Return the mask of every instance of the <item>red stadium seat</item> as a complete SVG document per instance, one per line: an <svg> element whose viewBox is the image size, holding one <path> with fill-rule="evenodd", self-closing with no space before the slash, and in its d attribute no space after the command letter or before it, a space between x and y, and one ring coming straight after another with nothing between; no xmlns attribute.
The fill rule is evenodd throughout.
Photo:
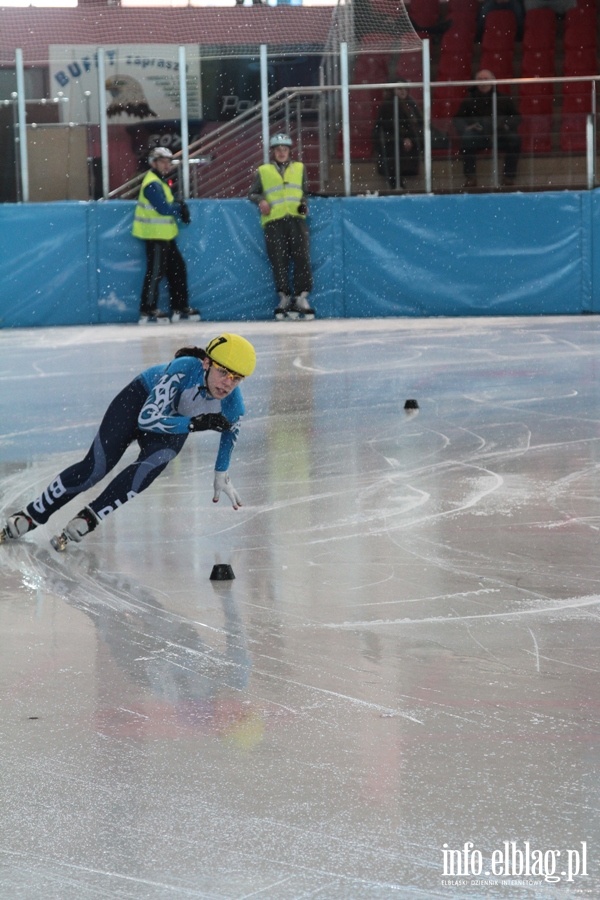
<svg viewBox="0 0 600 900"><path fill-rule="evenodd" d="M452 27L456 30L471 35L471 40L473 40L476 32L478 11L480 5L478 0L449 0L448 7L447 18L452 21Z"/></svg>
<svg viewBox="0 0 600 900"><path fill-rule="evenodd" d="M456 114L466 94L467 88L438 86L434 88L432 94L432 119L440 129L446 131L448 128L448 124Z"/></svg>
<svg viewBox="0 0 600 900"><path fill-rule="evenodd" d="M514 13L509 10L497 10L489 12L485 19L485 27L481 44L480 68L491 70L497 79L509 79L514 77L515 42L517 25ZM510 93L510 86L499 85L498 91L505 93Z"/></svg>
<svg viewBox="0 0 600 900"><path fill-rule="evenodd" d="M494 51L488 50L482 50L480 61L480 69L489 69L497 79L512 79L514 76L514 53L509 51L503 50ZM511 85L499 85L497 90L501 93L511 93Z"/></svg>
<svg viewBox="0 0 600 900"><path fill-rule="evenodd" d="M433 26L438 22L440 10L439 0L410 0L410 4L406 6L414 26L420 26L425 29Z"/></svg>
<svg viewBox="0 0 600 900"><path fill-rule="evenodd" d="M440 44L440 52L435 80L439 82L450 81L463 81L470 80L472 75L472 62L479 4L477 0L449 0L447 15L452 24L444 34ZM432 107L432 118L439 129L445 131L452 127L451 121L467 92L465 87L440 87L433 88Z"/></svg>
<svg viewBox="0 0 600 900"><path fill-rule="evenodd" d="M398 17L398 5L397 0L371 0L371 7L373 11L382 15L388 18L395 19Z"/></svg>
<svg viewBox="0 0 600 900"><path fill-rule="evenodd" d="M364 52L359 52L356 56L352 78L352 82L356 84L376 84L387 83L389 80L389 57L386 53Z"/></svg>
<svg viewBox="0 0 600 900"><path fill-rule="evenodd" d="M492 52L507 51L514 53L514 49L517 26L516 18L514 14L511 10L493 10L486 15L485 20L485 26L481 43L482 51L488 51Z"/></svg>
<svg viewBox="0 0 600 900"><path fill-rule="evenodd" d="M594 5L580 5L568 11L565 16L564 37L565 53L571 48L597 47L597 13Z"/></svg>
<svg viewBox="0 0 600 900"><path fill-rule="evenodd" d="M560 132L560 149L564 152L576 152L581 153L586 151L587 143L586 135L587 121L587 116L575 114L565 114L563 113Z"/></svg>
<svg viewBox="0 0 600 900"><path fill-rule="evenodd" d="M519 105L521 115L534 114L532 115L548 114L552 113L554 101L554 87L552 83L547 83L537 84L534 82L520 85L519 96L520 100Z"/></svg>
<svg viewBox="0 0 600 900"><path fill-rule="evenodd" d="M522 141L522 151L525 153L550 153L552 149L552 115L523 115L520 130Z"/></svg>
<svg viewBox="0 0 600 900"><path fill-rule="evenodd" d="M471 79L472 57L472 41L468 47L468 52L464 51L453 53L448 49L440 55L437 74L435 80L439 82L450 81L467 81ZM455 114L462 100L467 94L467 88L455 86L439 86L432 89L432 118L436 120L442 120L437 126L446 131L443 120L451 119ZM450 42L450 47L455 46L454 42Z"/></svg>
<svg viewBox="0 0 600 900"><path fill-rule="evenodd" d="M437 81L467 81L471 79L471 58L463 55L456 55L454 56L448 56L441 60L437 75Z"/></svg>
<svg viewBox="0 0 600 900"><path fill-rule="evenodd" d="M597 73L598 63L596 48L588 46L579 48L575 47L565 48L563 71L564 76L574 76L593 75Z"/></svg>
<svg viewBox="0 0 600 900"><path fill-rule="evenodd" d="M556 57L553 49L531 49L524 51L522 58L521 73L521 78L552 77L556 74L555 69L555 63Z"/></svg>
<svg viewBox="0 0 600 900"><path fill-rule="evenodd" d="M570 112L576 112L585 109L585 113L592 112L592 93L591 82L582 81L580 82L566 82L562 84L563 96L563 110Z"/></svg>
<svg viewBox="0 0 600 900"><path fill-rule="evenodd" d="M443 35L440 45L440 61L446 55L454 55L458 54L467 55L471 58L473 51L475 30L460 29L452 25Z"/></svg>
<svg viewBox="0 0 600 900"><path fill-rule="evenodd" d="M554 51L556 40L557 27L556 14L552 9L546 7L533 9L526 12L523 39L523 51L536 50L545 48L549 48Z"/></svg>
<svg viewBox="0 0 600 900"><path fill-rule="evenodd" d="M519 109L521 116L520 132L522 139L522 150L526 153L549 153L552 149L552 136L554 96L554 85L550 83L538 83L532 82L520 85L519 92Z"/></svg>
<svg viewBox="0 0 600 900"><path fill-rule="evenodd" d="M373 156L372 133L379 106L383 100L384 88L359 91L351 91L349 101L350 123L350 151L352 159L369 159ZM356 56L352 78L353 84L386 84L390 81L389 64L389 53L375 51L380 51L387 46L391 47L393 39L387 34L372 33L363 37L360 46L361 50ZM338 140L338 154L341 154L341 134Z"/></svg>
<svg viewBox="0 0 600 900"><path fill-rule="evenodd" d="M412 51L398 54L395 73L394 73L398 81L415 82L421 82L423 77L422 60L421 52ZM417 102L422 103L423 93L422 88L409 88L410 94Z"/></svg>
<svg viewBox="0 0 600 900"><path fill-rule="evenodd" d="M563 86L563 96L560 133L560 148L566 152L584 152L586 148L586 131L588 115L593 112L593 94L590 82L565 82Z"/></svg>

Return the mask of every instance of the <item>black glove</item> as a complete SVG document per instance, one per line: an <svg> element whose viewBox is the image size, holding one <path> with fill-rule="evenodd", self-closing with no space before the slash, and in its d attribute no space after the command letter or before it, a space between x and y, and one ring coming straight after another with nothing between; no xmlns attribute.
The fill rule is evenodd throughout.
<svg viewBox="0 0 600 900"><path fill-rule="evenodd" d="M186 203L183 200L180 204L180 216L182 223L186 225L190 224L191 220L190 210Z"/></svg>
<svg viewBox="0 0 600 900"><path fill-rule="evenodd" d="M299 215L301 215L306 216L308 213L308 209L307 205L305 201L302 201L298 206L297 210Z"/></svg>
<svg viewBox="0 0 600 900"><path fill-rule="evenodd" d="M213 430L219 432L229 431L231 428L231 424L221 413L209 413L192 417L190 422L189 429L190 432Z"/></svg>

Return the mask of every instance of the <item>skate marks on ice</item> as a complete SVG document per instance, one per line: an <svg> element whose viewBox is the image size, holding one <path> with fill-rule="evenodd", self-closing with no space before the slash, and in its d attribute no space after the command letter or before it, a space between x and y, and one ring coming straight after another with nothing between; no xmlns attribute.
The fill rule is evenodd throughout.
<svg viewBox="0 0 600 900"><path fill-rule="evenodd" d="M318 808L334 810L327 797L337 784L337 764L304 752L311 721L327 737L329 716L353 722L357 707L365 716L381 715L381 706L348 696L338 710L341 694L302 682L285 668L303 668L274 658L275 647L264 634L275 625L267 616L248 629L236 593L239 581L211 585L194 618L173 608L186 609L133 577L105 571L101 557L82 548L65 558L25 540L8 546L9 593L16 593L16 581L49 628L50 646L41 628L37 635L45 668L15 680L9 692L13 706L34 717L41 738L20 736L18 722L10 725L13 746L6 759L16 781L32 769L40 771L32 797L22 796L4 823L14 832L3 853L15 885L51 883L45 897L77 897L117 884L129 897L244 896L254 888L276 897L295 897L316 889L336 898L350 895L376 897L396 889L397 853L386 836L375 837L372 817L363 825L360 809L345 826L313 818ZM77 804L77 821L65 820L51 835L58 785L70 787L64 811ZM36 819L36 853L21 853L16 846L32 825ZM72 841L78 847L75 863L67 850ZM62 698L56 692L56 682L62 682Z"/></svg>
<svg viewBox="0 0 600 900"><path fill-rule="evenodd" d="M192 618L169 607L169 596L160 597L157 591L128 575L105 571L101 557L91 552L80 549L67 557L59 557L54 551L27 541L11 542L3 556L4 570L15 578L23 590L32 596L40 614L45 603L54 604L58 597L77 614L76 619L93 623L95 642L103 646L111 660L133 685L148 691L158 706L164 702L166 711L177 708L177 720L183 729L187 710L192 716L194 703L203 701L209 710L209 701L223 687L242 693L248 684L251 663L244 626L238 605L228 585L210 583L212 601L209 618L215 623ZM123 720L117 726L127 731ZM138 719L133 715L131 726ZM88 637L91 629L84 627Z"/></svg>
<svg viewBox="0 0 600 900"><path fill-rule="evenodd" d="M600 620L597 599L597 326L592 319L299 323L293 334L276 333L276 325L229 326L256 342L260 364L243 389L249 410L231 474L246 503L238 513L210 502L209 442L185 447L186 465L164 474L146 494L104 522L85 543L60 557L48 547L49 526L3 549L2 622L6 780L2 842L13 885L54 880L43 899L75 900L116 885L131 897L241 896L356 898L449 896L441 883L443 843L456 848L473 838L485 856L509 839L545 848L598 843L597 671ZM17 508L76 452L65 424L62 396L49 406L31 377L18 389L27 419L47 422L49 441L0 442L0 507ZM187 327L182 340L128 332L127 365L97 337L46 334L42 365L49 384L53 350L60 349L56 372L78 367L85 353L106 369L107 395L172 346L190 341ZM208 580L212 564L230 561L237 577L223 599ZM92 385L84 420L92 422L107 398ZM522 888L522 897L551 898L553 887ZM19 433L18 411L6 403L7 431ZM419 399L419 417L406 418L402 406L408 397ZM15 337L0 333L0 343L16 353Z"/></svg>

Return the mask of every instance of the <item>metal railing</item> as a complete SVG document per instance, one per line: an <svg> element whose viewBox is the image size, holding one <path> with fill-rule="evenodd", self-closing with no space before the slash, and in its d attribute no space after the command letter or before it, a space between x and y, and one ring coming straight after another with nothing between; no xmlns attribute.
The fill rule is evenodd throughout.
<svg viewBox="0 0 600 900"><path fill-rule="evenodd" d="M174 156L180 170L176 185L181 197L245 197L254 170L265 158L265 131L284 130L291 133L295 142L294 155L306 162L312 193L348 195L370 192L391 193L390 188L376 171L375 148L355 154L353 144L355 133L363 131L363 145L369 146L372 118L361 121L355 100L364 92L383 97L385 91L393 89L395 83L349 84L350 59L343 44L336 65L324 60L319 87L284 88L267 98L267 111L261 103L237 114L229 123L206 123L198 140L188 141L185 78L181 82L180 132L183 148ZM516 186L534 190L554 190L557 186L592 189L598 184L597 135L597 87L600 75L559 78L499 79L493 82L495 88L509 88L516 94L523 85L553 85L556 93L551 153L521 152L522 183ZM438 150L433 139L432 111L437 90L452 88L465 94L477 81L429 82L428 41L423 42L423 81L401 82L405 86L423 94L424 134L420 175L411 182L411 191L429 193L460 190L460 163L456 138L449 133L447 149ZM35 127L28 120L27 107L31 102L25 98L22 55L16 51L16 90L4 103L14 106L15 159L18 172L18 200L38 199L30 196L28 142L19 138ZM99 135L100 155L93 158L88 152L87 164L94 163L102 178L96 179L98 199L135 198L144 174L137 174L116 188L109 185L112 127L105 115L106 104L100 103L101 118L99 124L82 124ZM560 98L566 84L579 83L591 86L584 115L585 136L577 151L565 151L557 137L560 120ZM500 187L497 133L495 129L491 157L487 162L487 188L496 190ZM99 50L98 97L104 98L105 83ZM179 48L181 72L185 71L185 48ZM335 72L340 84L324 83ZM76 123L62 123L66 129Z"/></svg>
<svg viewBox="0 0 600 900"><path fill-rule="evenodd" d="M310 187L313 193L349 195L366 192L393 193L375 170L375 147L371 159L353 160L350 146L345 160L343 151L344 143L351 144L351 134L344 135L343 124L338 115L341 86L324 86L307 89L283 89L269 99L269 121L272 131L283 129L293 135L295 156L308 162ZM257 105L229 122L216 127L189 147L190 164L199 159L204 163L191 195L197 197L245 196L254 170L262 161L261 107ZM577 152L562 151L559 145L560 116L558 112L552 121L554 150L538 154L524 151L521 155L521 189L554 190L558 187L593 189L598 182L596 113L590 111L585 118L585 147ZM422 193L453 192L463 188L457 137L449 134L446 149L437 150L431 137L433 124L429 116L430 141L425 143L422 158L422 175L414 180L413 191ZM551 83L559 88L561 84L577 82L590 84L590 108L596 110L598 76L573 78L497 80L494 86L518 89L520 85ZM488 189L497 190L501 187L501 156L498 149L497 118L495 114L491 152L485 161ZM393 89L395 84L348 85L349 98L360 93ZM136 196L141 175L109 194L110 198ZM433 94L438 87L468 90L479 82L471 81L432 82L428 87ZM402 82L403 87L424 90L423 82ZM352 107L349 103L349 131L361 124L352 120ZM368 122L364 127L370 129L373 123Z"/></svg>

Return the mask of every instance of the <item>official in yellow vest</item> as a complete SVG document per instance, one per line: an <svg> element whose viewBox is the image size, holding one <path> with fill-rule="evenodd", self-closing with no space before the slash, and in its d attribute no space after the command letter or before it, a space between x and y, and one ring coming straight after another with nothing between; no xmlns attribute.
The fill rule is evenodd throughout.
<svg viewBox="0 0 600 900"><path fill-rule="evenodd" d="M187 274L187 267L175 240L179 232L178 221L189 224L190 216L187 204L175 201L168 178L172 168L172 153L168 148L156 147L150 153L148 159L150 167L142 182L134 215L132 235L144 241L146 252L146 271L142 287L139 324L150 322L165 323L182 319L197 322L200 318L199 311L189 305ZM159 309L159 284L164 277L167 282L169 291L171 316Z"/></svg>
<svg viewBox="0 0 600 900"><path fill-rule="evenodd" d="M259 207L265 239L266 250L271 265L279 301L275 311L275 319L314 319L315 311L308 303L308 296L313 287L313 281L310 257L309 232L306 220L308 212L306 200L306 171L303 163L291 160L292 139L286 134L280 133L270 138L271 162L257 167L248 198Z"/></svg>

